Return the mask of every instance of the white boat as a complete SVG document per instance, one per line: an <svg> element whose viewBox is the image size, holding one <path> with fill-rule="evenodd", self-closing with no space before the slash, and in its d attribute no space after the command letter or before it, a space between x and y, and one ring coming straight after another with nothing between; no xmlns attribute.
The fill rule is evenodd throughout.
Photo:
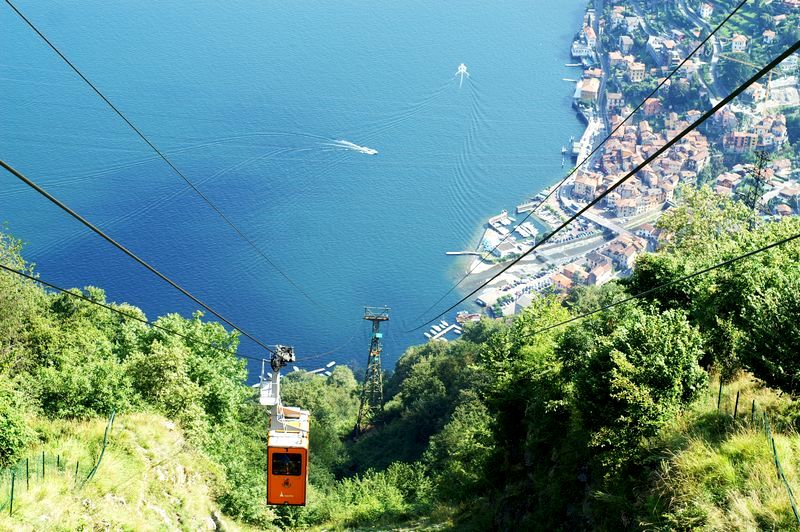
<svg viewBox="0 0 800 532"><path fill-rule="evenodd" d="M432 337L432 335L430 333L426 332L424 332L425 337L429 339L433 338Z"/></svg>
<svg viewBox="0 0 800 532"><path fill-rule="evenodd" d="M378 151L374 149L365 146L361 146L349 141L345 140L335 140L335 145L352 150L365 154L370 155L374 155L378 153Z"/></svg>
<svg viewBox="0 0 800 532"><path fill-rule="evenodd" d="M439 323L442 328L446 328L448 327L448 323L446 321L442 320Z"/></svg>
<svg viewBox="0 0 800 532"><path fill-rule="evenodd" d="M442 330L441 329L438 325L434 325L433 327L432 325L432 330L438 333Z"/></svg>

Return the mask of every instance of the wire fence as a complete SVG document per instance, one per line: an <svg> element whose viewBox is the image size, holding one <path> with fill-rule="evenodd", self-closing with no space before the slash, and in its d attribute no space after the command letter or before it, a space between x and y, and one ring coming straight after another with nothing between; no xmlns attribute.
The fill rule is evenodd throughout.
<svg viewBox="0 0 800 532"><path fill-rule="evenodd" d="M27 492L38 485L43 484L57 475L62 479L66 478L76 491L83 488L97 473L109 442L109 438L115 416L113 409L107 422L101 447L95 459L90 460L69 454L49 453L43 450L39 453L22 459L12 466L0 469L0 512L8 511L10 516L14 511L15 500L22 493Z"/></svg>
<svg viewBox="0 0 800 532"><path fill-rule="evenodd" d="M764 411L763 415L764 431L772 451L777 475L784 485L795 517L800 525L800 514L794 494L785 474L778 454L774 438L772 434L771 425L768 414Z"/></svg>
<svg viewBox="0 0 800 532"><path fill-rule="evenodd" d="M795 517L800 526L800 511L794 493L785 473L777 450L777 446L772 432L772 424L768 413L762 409L757 416L759 409L755 399L751 400L749 421L752 428L758 428L757 423L761 425L760 429L763 431L772 454L772 458L775 466L777 477L782 483L786 491L788 499ZM733 407L732 418L735 423L742 423L742 418L739 414L740 391L737 391ZM723 399L723 383L720 382L717 400L717 413L721 412L721 406ZM727 416L729 412L729 403L726 399L724 409Z"/></svg>

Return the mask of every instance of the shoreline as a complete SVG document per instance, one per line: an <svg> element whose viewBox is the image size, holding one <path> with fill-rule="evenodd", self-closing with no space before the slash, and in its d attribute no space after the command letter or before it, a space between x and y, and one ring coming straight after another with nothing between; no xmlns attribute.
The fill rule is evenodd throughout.
<svg viewBox="0 0 800 532"><path fill-rule="evenodd" d="M586 112L574 102L569 106L575 113L577 119L585 126L579 140L573 140L575 144L581 143L581 150L578 154L573 154L573 146L568 147L564 157L570 159L570 171L574 168L573 164L585 159L594 147L594 142L602 127L602 122L593 116L587 116ZM552 232L559 224L539 214L540 210L546 208L557 196L557 194L550 197L547 202L540 204L536 213L529 211L525 211L525 219L533 221L548 233ZM487 262L479 257L471 261L465 271L468 280L497 266L507 264L512 259L495 262ZM558 189L565 176L561 176L551 185L529 196L527 200L517 206L517 214L521 214L518 207L531 203L539 203L535 198L543 198L551 195ZM485 223L481 226L483 230L474 249L480 251L488 233L492 230L491 223ZM586 61L576 63L565 63L565 66L587 68ZM602 62L597 58L593 64L602 66ZM592 9L592 3L588 2L587 12ZM537 237L543 234L541 230L537 230ZM569 180L562 184L568 185ZM601 122L598 128L597 121ZM588 159L585 164L589 164Z"/></svg>
<svg viewBox="0 0 800 532"><path fill-rule="evenodd" d="M608 118L601 112L599 97L588 105L583 101L582 84L587 79L591 79L596 91L603 86L608 73L604 68L603 49L592 44L587 55L579 58L584 71L576 86L571 107L584 127L579 139L572 138L572 144L562 152L563 158L570 157L570 170L549 186L541 190L517 207L517 214L525 213L523 220L535 222L538 226L533 235L508 222L506 210L483 225L483 231L476 249L492 249L495 260L487 261L479 257L471 261L466 271L465 281L478 285L491 277L490 272L508 267L509 263L530 250L542 235L548 235L579 209L572 191L577 173L577 164L585 160L581 166L585 171L595 159L589 157L595 146L597 136L605 129ZM628 229L603 218L599 212L592 216L582 216L531 256L527 256L482 289L475 300L468 303L484 307L483 312L494 317L517 313L520 299L526 295L553 287L557 290L569 288L558 284L557 272L569 264L583 263L588 255L605 247L609 231L621 237L625 235L632 236ZM593 5L589 1L583 19L583 28L570 48L571 58L576 59L576 44L580 38L586 39L587 28L598 24ZM612 278L612 267L608 266L608 272L598 284ZM595 78L585 78L590 70ZM519 210L530 205L529 210ZM618 270L613 276L622 274Z"/></svg>

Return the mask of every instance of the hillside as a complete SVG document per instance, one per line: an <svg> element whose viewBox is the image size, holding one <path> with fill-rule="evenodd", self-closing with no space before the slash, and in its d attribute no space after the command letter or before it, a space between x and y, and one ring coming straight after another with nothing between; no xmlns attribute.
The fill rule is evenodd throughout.
<svg viewBox="0 0 800 532"><path fill-rule="evenodd" d="M13 516L9 517L7 506L0 516L0 530L46 530L113 529L146 530L183 528L192 530L213 529L221 526L229 530L247 530L222 514L216 500L219 495L221 473L218 466L201 453L187 444L184 434L174 423L159 415L136 413L121 415L115 418L111 433L111 441L92 480L81 487L86 467L80 469L80 474L76 479L75 466L92 464L101 448L106 424L103 420L75 421L32 419L32 426L41 440L29 459L29 477L26 484L25 468L21 467L17 480ZM7 503L10 479L5 476L0 500ZM41 453L45 453L46 468L42 479Z"/></svg>
<svg viewBox="0 0 800 532"><path fill-rule="evenodd" d="M713 382L704 398L667 426L659 438L659 461L647 490L647 514L643 513L640 524L647 527L667 530L697 528L709 530L751 530L762 529L795 530L799 528L786 486L777 474L775 461L776 453L791 490L800 489L800 472L796 465L800 456L800 436L796 433L794 415L797 405L744 375L740 379L724 387L720 409L717 410L718 391L717 382ZM775 444L775 454L764 428L763 415L766 411L769 417ZM737 392L740 396L738 415L732 418ZM756 401L756 409L752 411L752 401Z"/></svg>
<svg viewBox="0 0 800 532"><path fill-rule="evenodd" d="M4 514L0 526L15 528L106 526L197 529L207 526L269 528L411 528L593 530L646 529L800 529L792 511L788 489L800 489L797 387L800 250L797 239L687 280L684 276L800 233L800 220L787 218L749 228L750 212L740 204L705 190L684 189L678 206L663 216L661 251L640 257L632 276L625 281L539 298L522 315L506 320L483 320L467 328L459 342L432 342L408 349L386 380L385 412L361 438L350 437L358 407L359 383L349 368L338 367L329 378L297 372L284 379L283 401L312 411L309 504L303 508L265 507L266 412L254 403L242 362L234 356L238 338L198 314L188 319L173 314L158 319L158 325L181 336L166 333L65 294L51 294L4 271L0 277L0 459L21 478L26 460L56 455L64 470L17 493L13 515ZM98 456L108 415L118 412L98 474L76 490L71 463L92 464ZM6 235L0 253L3 264L32 271L22 258L20 243ZM595 309L640 293L644 295L599 313ZM103 291L87 287L83 295L104 302ZM142 311L127 305L113 306L142 318ZM774 455L778 454L784 477L778 477Z"/></svg>

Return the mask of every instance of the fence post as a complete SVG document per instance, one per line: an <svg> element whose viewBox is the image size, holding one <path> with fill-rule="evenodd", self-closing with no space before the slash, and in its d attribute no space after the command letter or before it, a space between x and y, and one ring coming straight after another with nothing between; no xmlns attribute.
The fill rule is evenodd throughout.
<svg viewBox="0 0 800 532"><path fill-rule="evenodd" d="M734 420L736 419L738 411L738 406L740 394L740 391L737 391L733 416Z"/></svg>
<svg viewBox="0 0 800 532"><path fill-rule="evenodd" d="M9 515L10 517L13 513L13 509L14 497L15 488L16 466L12 471L11 487L10 500L10 504Z"/></svg>
<svg viewBox="0 0 800 532"><path fill-rule="evenodd" d="M800 524L800 513L797 508L796 500L794 496L793 491L787 480L778 456L776 444L769 425L769 420L765 411L764 416L765 431L768 441L771 445L777 475L778 479L782 481L785 487L787 494L793 513L799 524Z"/></svg>
<svg viewBox="0 0 800 532"><path fill-rule="evenodd" d="M56 466L57 470L59 470L61 465L60 462L60 455L57 455L57 462Z"/></svg>
<svg viewBox="0 0 800 532"><path fill-rule="evenodd" d="M45 477L45 466L46 468L45 461L45 452L43 449L42 454L42 478L44 481Z"/></svg>
<svg viewBox="0 0 800 532"><path fill-rule="evenodd" d="M771 439L773 452L775 466L776 468L776 473L778 477L779 480L781 480L780 467L777 453L776 446L774 438Z"/></svg>
<svg viewBox="0 0 800 532"><path fill-rule="evenodd" d="M77 482L79 467L79 460L76 460L75 475L74 474L76 481Z"/></svg>
<svg viewBox="0 0 800 532"><path fill-rule="evenodd" d="M98 458L96 462L87 477L83 482L82 486L84 485L92 479L97 471L101 463L108 443L108 439L110 431L112 427L115 416L115 409L112 409L104 434L103 442L101 450Z"/></svg>
<svg viewBox="0 0 800 532"><path fill-rule="evenodd" d="M723 384L721 380L720 381L718 395L717 407L717 411L719 411L720 410L721 398L723 388Z"/></svg>
<svg viewBox="0 0 800 532"><path fill-rule="evenodd" d="M29 471L29 458L26 458L26 491L30 490L29 489L29 478L30 480Z"/></svg>
<svg viewBox="0 0 800 532"><path fill-rule="evenodd" d="M755 407L755 399L752 400L751 415L751 425L755 424L754 423Z"/></svg>

